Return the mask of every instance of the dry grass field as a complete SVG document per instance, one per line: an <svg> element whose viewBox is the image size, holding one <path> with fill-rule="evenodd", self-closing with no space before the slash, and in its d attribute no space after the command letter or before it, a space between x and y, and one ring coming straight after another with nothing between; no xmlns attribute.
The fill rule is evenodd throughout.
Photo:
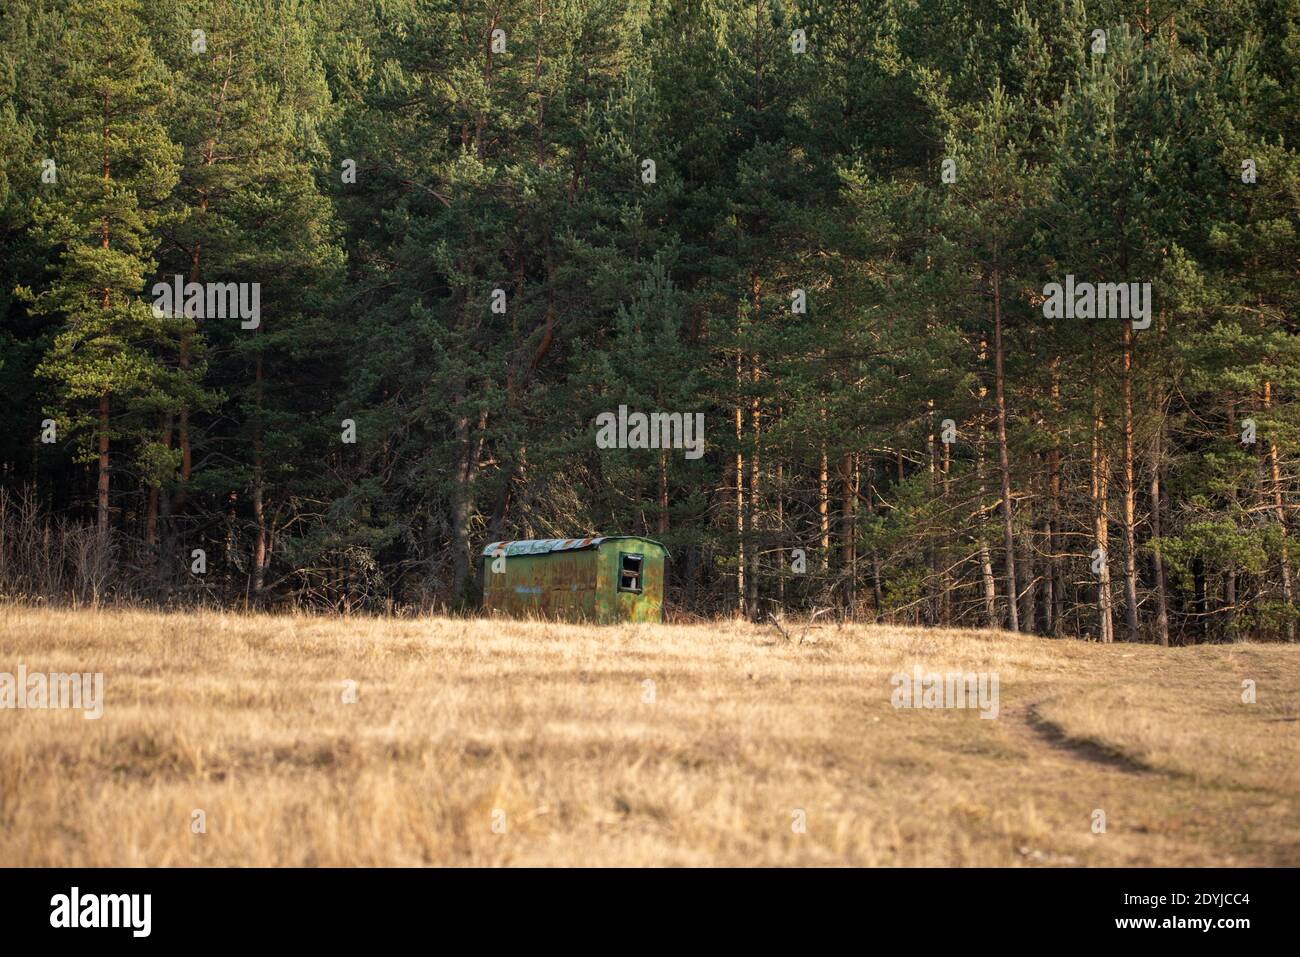
<svg viewBox="0 0 1300 957"><path fill-rule="evenodd" d="M1254 644L1173 649L1051 641L1007 634L826 625L813 628L802 645L748 624L600 627L458 619L398 620L0 609L0 670L104 672L104 717L89 721L78 711L0 710L0 862L13 865L1298 865L1300 857L1300 647ZM890 676L918 665L927 671L997 672L1000 714L990 721L974 710L911 710L892 707ZM1244 679L1256 681L1258 703L1242 703ZM206 832L191 830L195 810L205 813ZM1105 833L1092 831L1097 809L1106 814ZM343 702L348 681L356 682L356 702Z"/></svg>

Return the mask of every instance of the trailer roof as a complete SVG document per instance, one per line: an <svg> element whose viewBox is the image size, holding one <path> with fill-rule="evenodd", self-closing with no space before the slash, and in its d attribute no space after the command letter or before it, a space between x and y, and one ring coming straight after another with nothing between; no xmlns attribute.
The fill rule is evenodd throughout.
<svg viewBox="0 0 1300 957"><path fill-rule="evenodd" d="M570 539L540 539L501 541L488 544L482 551L482 556L495 556L503 552L505 556L532 555L563 551L577 550L597 547L604 542L618 540L631 540L646 541L664 548L663 544L654 540L638 536L598 536L593 537Z"/></svg>

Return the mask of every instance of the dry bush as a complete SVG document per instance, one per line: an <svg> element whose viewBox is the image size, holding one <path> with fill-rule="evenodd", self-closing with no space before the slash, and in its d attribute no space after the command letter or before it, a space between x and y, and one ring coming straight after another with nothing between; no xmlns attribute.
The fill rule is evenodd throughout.
<svg viewBox="0 0 1300 957"><path fill-rule="evenodd" d="M0 596L10 600L97 605L109 591L114 565L112 544L101 544L93 524L52 517L42 506L38 497L30 487L14 491L0 487Z"/></svg>

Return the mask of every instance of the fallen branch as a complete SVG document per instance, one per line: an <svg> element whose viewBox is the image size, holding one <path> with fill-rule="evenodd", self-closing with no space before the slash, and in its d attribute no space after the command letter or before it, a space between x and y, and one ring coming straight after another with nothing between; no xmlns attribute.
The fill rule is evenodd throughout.
<svg viewBox="0 0 1300 957"><path fill-rule="evenodd" d="M825 609L815 609L800 634L798 644L802 645L804 636L815 620L821 615L831 611L830 607Z"/></svg>
<svg viewBox="0 0 1300 957"><path fill-rule="evenodd" d="M786 640L791 641L790 636L773 613L769 611L768 617L777 628Z"/></svg>
<svg viewBox="0 0 1300 957"><path fill-rule="evenodd" d="M792 639L789 633L783 626L781 622L772 611L768 613L768 618L776 627L787 641L794 640L797 645L802 645L805 637L809 629L818 617L830 611L830 607L825 609L815 609L801 631L797 639Z"/></svg>

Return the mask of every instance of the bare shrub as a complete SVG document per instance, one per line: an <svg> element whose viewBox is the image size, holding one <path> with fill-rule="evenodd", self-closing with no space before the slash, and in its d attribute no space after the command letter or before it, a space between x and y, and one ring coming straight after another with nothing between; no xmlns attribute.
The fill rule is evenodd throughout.
<svg viewBox="0 0 1300 957"><path fill-rule="evenodd" d="M0 599L27 603L99 605L111 594L129 594L132 590L116 578L113 541L101 542L92 523L52 516L29 485L16 491L0 487Z"/></svg>

